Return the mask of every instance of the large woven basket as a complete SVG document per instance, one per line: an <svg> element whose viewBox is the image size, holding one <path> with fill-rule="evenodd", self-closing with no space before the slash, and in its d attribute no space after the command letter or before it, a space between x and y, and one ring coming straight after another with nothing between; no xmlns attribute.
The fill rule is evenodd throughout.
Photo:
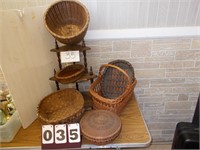
<svg viewBox="0 0 200 150"><path fill-rule="evenodd" d="M80 78L85 72L85 69L83 65L79 64L73 64L68 66L67 66L55 74L55 77L58 82L65 84L67 83L74 82Z"/></svg>
<svg viewBox="0 0 200 150"><path fill-rule="evenodd" d="M41 101L38 106L38 117L42 123L43 124L53 124L68 123L72 123L79 122L80 119L83 113L83 109L84 103L83 97L80 92L74 89L70 88L62 90L52 93L41 100Z"/></svg>
<svg viewBox="0 0 200 150"><path fill-rule="evenodd" d="M118 114L120 114L125 107L128 102L132 97L134 89L136 85L137 81L134 75L134 72L132 66L126 61L125 61L118 60L113 63L111 62L112 64L105 64L100 67L99 72L98 78L94 81L90 87L90 92L92 96L94 109L100 109L109 110ZM117 66L125 67L127 69L124 69ZM117 65L112 65L116 63L117 61Z"/></svg>
<svg viewBox="0 0 200 150"><path fill-rule="evenodd" d="M88 26L89 22L89 13L86 7L80 2L76 0L62 0L54 3L47 9L45 13L44 18L45 25L47 29L54 38L60 42L65 44L69 44L71 45L76 44L82 41L87 31Z"/></svg>

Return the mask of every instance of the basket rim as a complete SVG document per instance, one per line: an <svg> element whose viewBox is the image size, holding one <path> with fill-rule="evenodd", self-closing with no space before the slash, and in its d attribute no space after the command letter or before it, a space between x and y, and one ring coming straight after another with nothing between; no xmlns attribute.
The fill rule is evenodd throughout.
<svg viewBox="0 0 200 150"><path fill-rule="evenodd" d="M100 99L104 102L109 102L107 103L112 104L114 105L120 103L126 95L126 93L128 93L135 88L135 87L137 83L136 77L134 75L134 79L132 83L130 80L130 77L128 75L124 70L117 66L110 64L105 64L101 65L101 66L99 70L99 74L97 78L91 85L89 89L89 91L91 94L93 96L98 99ZM127 81L128 81L126 90L120 95L116 98L114 99L106 98L101 96L95 92L94 91L95 86L101 81L103 76L102 73L102 72L105 67L112 67L120 71L127 77Z"/></svg>
<svg viewBox="0 0 200 150"><path fill-rule="evenodd" d="M134 81L134 77L135 77L134 73L134 69L132 65L127 61L122 59L119 59L112 61L107 64L109 64L117 66L117 68L120 68L126 72L126 74L122 73L125 75L127 74L128 75L128 79L130 83L130 86ZM105 67L103 71L102 70L103 74L101 82L101 91L103 96L108 98L113 99L117 97L124 92L122 92L122 91L117 94L114 94L112 97L112 93L110 96L110 93L106 90L108 85L107 81L110 80L111 75L110 77L109 72L111 71L112 73L112 68L108 67ZM119 81L122 81L120 77L118 76L116 77L119 77ZM119 69L116 70L120 71Z"/></svg>
<svg viewBox="0 0 200 150"><path fill-rule="evenodd" d="M104 137L95 137L92 135L92 131L91 133L89 129L88 131L89 131L88 133L87 130L81 129L83 130L81 130L82 134L91 140L95 140L96 141L101 140L98 142L102 141L103 143L104 139L106 141L115 137L120 133L122 126L122 122L119 116L115 113L111 111L102 109L94 109L83 116L80 121L80 125L82 128L83 124L88 120L86 118L90 117L90 114L93 113L93 114L96 113L107 113L111 115L109 116L116 117L114 118L118 121L119 125L118 127L115 127L115 131L109 135L107 135Z"/></svg>
<svg viewBox="0 0 200 150"><path fill-rule="evenodd" d="M47 29L53 36L63 39L70 39L74 38L81 33L83 33L88 27L90 20L89 12L87 8L84 4L77 0L59 0L57 1L52 3L46 10L44 14L44 22L45 22L44 24ZM80 5L85 11L87 15L87 19L86 23L82 29L77 33L71 36L63 36L56 34L55 33L51 31L46 22L46 18L47 14L51 7L57 4L57 3L61 3L62 2L74 2Z"/></svg>
<svg viewBox="0 0 200 150"><path fill-rule="evenodd" d="M98 79L101 79L100 78L96 79L90 87L89 91L93 97L96 97L94 98L99 100L100 98L102 102L103 101L104 103L108 103L109 104L114 105L118 104L122 102L124 97L125 97L127 93L131 93L132 91L135 87L137 83L137 79L135 78L134 77L134 82L119 96L117 98L113 99L103 97L95 92L94 93L94 88L98 82Z"/></svg>
<svg viewBox="0 0 200 150"><path fill-rule="evenodd" d="M64 68L56 73L55 76L57 79L69 79L77 76L85 71L85 67L83 65L79 64L73 64L69 65ZM74 74L70 76L69 76L65 77L67 76L63 77L58 76L59 73L70 67L72 67L73 66L80 66L81 68L79 71Z"/></svg>
<svg viewBox="0 0 200 150"><path fill-rule="evenodd" d="M40 119L45 122L49 124L50 123L55 123L60 121L53 121L48 119L41 115L41 105L44 101L45 100L52 96L53 95L54 95L61 92L69 91L69 90L74 92L76 93L81 97L82 97L80 101L82 101L83 105L82 103L82 106L79 107L81 108L73 112L73 114L69 114L68 118L66 119L70 119L70 118L74 116L72 115L77 115L77 114L82 112L83 110L84 104L84 100L83 96L80 92L73 88L64 88L66 89L59 90L51 93L47 95L43 98L42 98L37 107L37 115L39 118ZM62 118L65 119L67 118Z"/></svg>
<svg viewBox="0 0 200 150"><path fill-rule="evenodd" d="M122 59L117 59L115 60L114 60L108 63L109 64L111 64L117 66L117 64L122 64L122 63L127 65L128 66L130 71L132 72L133 78L134 80L135 74L134 68L131 64L131 63L126 60ZM123 68L122 68L123 70L125 69ZM128 72L127 74L129 75ZM119 67L119 66L118 65L118 67ZM130 78L130 77L129 76L129 78ZM133 80L132 81L133 83Z"/></svg>
<svg viewBox="0 0 200 150"><path fill-rule="evenodd" d="M107 69L106 68L106 67L110 67L115 69L119 71L125 75L127 79L128 83L126 84L131 85L131 83L132 83L128 74L121 68L115 65L111 64L105 64L101 65L101 66L99 70L99 75L102 79L103 75L103 70Z"/></svg>

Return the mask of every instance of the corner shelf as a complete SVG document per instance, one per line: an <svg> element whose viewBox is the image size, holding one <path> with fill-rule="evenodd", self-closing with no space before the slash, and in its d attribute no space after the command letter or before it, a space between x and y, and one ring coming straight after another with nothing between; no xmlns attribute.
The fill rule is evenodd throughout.
<svg viewBox="0 0 200 150"><path fill-rule="evenodd" d="M53 49L49 50L52 52L61 52L68 51L71 50L69 51L79 50L81 52L86 51L91 49L92 48L80 45L66 45Z"/></svg>
<svg viewBox="0 0 200 150"><path fill-rule="evenodd" d="M83 53L84 65L86 72L82 75L83 76L74 82L70 82L65 84L74 83L76 84L76 89L79 90L78 83L88 81L90 80L91 84L93 81L93 79L97 77L97 75L94 75L93 72L92 67L90 67L90 71L88 71L87 62L86 51L91 49L90 47L86 47L85 44L84 40L82 41L82 45L79 44L75 45L66 45L59 47L57 42L55 39L55 49L51 49L50 51L52 52L56 52L58 61L59 69L62 70L62 65L60 55L61 52L70 51L75 51L75 50ZM49 78L49 80L54 81L55 81L57 89L58 90L60 89L59 84L60 84L56 79L55 77L56 71L54 68L54 76ZM73 63L75 64L74 61Z"/></svg>

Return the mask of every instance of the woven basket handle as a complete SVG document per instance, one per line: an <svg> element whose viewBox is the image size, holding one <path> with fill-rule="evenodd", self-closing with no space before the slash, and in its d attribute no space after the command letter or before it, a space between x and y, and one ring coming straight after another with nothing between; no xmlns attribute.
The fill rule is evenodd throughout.
<svg viewBox="0 0 200 150"><path fill-rule="evenodd" d="M128 85L131 85L131 81L129 76L124 70L117 66L110 64L104 64L100 67L99 72L99 76L102 77L102 70L107 67L111 67L116 69L123 73L126 77L128 82Z"/></svg>

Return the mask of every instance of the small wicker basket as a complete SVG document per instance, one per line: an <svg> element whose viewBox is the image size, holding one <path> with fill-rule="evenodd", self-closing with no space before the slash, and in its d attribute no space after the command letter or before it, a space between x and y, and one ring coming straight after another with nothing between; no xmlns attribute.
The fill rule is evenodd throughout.
<svg viewBox="0 0 200 150"><path fill-rule="evenodd" d="M55 39L64 44L69 44L71 45L76 44L82 41L87 31L88 26L89 22L89 13L86 7L80 2L76 0L61 0L52 4L46 11L44 17L45 26L50 33Z"/></svg>
<svg viewBox="0 0 200 150"><path fill-rule="evenodd" d="M115 65L111 64L105 64L100 67L99 72L98 78L94 81L90 87L90 92L92 96L93 102L93 108L96 109L100 109L109 110L118 114L120 114L130 99L132 98L133 94L134 87L136 86L137 81L135 77L134 76L133 77L134 73L131 66L128 70L129 71L133 73L131 77L127 74L127 69L126 71L119 67ZM130 66L130 64L125 61L120 61L118 62L128 64L124 66Z"/></svg>
<svg viewBox="0 0 200 150"><path fill-rule="evenodd" d="M55 77L57 81L63 84L74 82L80 78L85 72L85 69L83 65L79 64L71 64L73 65L66 66L66 67L55 74Z"/></svg>
<svg viewBox="0 0 200 150"><path fill-rule="evenodd" d="M38 106L38 117L42 124L51 124L70 123L74 123L79 122L84 110L83 108L84 106L84 102L82 94L78 91L74 89L70 88L62 90L52 93L41 100L41 101Z"/></svg>

